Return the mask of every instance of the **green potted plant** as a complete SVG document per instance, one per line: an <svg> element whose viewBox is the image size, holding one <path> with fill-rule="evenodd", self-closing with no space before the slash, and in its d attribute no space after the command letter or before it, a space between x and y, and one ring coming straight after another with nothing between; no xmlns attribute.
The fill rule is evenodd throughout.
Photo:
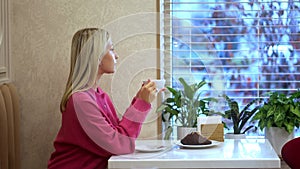
<svg viewBox="0 0 300 169"><path fill-rule="evenodd" d="M201 92L198 90L206 84L204 80L198 83L194 83L189 85L183 78L179 78L179 82L183 85L183 89L177 89L170 87L166 87L171 94L171 96L165 99L162 103L157 109L157 112L162 112L162 121L170 121L175 116L175 122L177 122L183 127L187 127L186 131L196 131L197 126L196 125L197 121L197 117L202 113L208 111L207 106L209 100L212 100L209 98L200 99ZM176 132L179 133L178 138L181 138L185 133L180 134L182 132ZM172 128L170 125L168 128L169 132L165 132L169 134ZM169 135L164 136L168 139ZM181 128L180 130L185 130Z"/></svg>
<svg viewBox="0 0 300 169"><path fill-rule="evenodd" d="M268 99L259 110L252 120L258 120L258 125L262 131L264 128L277 127L285 129L288 133L292 133L293 132L295 127L299 127L300 121L300 103L298 99L300 98L300 91L298 90L298 91L293 93L290 95L286 95L282 93L275 92L271 92L267 93Z"/></svg>
<svg viewBox="0 0 300 169"><path fill-rule="evenodd" d="M222 116L222 117L231 121L233 126L233 133L229 133L225 134L225 138L245 138L245 133L255 126L251 124L250 126L249 123L254 114L257 112L260 106L261 105L257 104L260 99L259 98L255 99L254 99L247 104L245 106L243 109L240 109L238 102L230 98L226 95L223 95L227 104L229 109L224 112L218 112L210 111L209 114L217 114ZM228 128L225 122L223 122L225 127Z"/></svg>
<svg viewBox="0 0 300 169"><path fill-rule="evenodd" d="M261 130L265 130L265 137L270 141L274 148L277 153L280 154L283 144L290 139L294 138L294 131L295 127L299 128L300 122L300 90L292 93L288 95L282 93L274 92L270 92L266 94L268 100L266 100L253 118L253 120L258 122L258 126Z"/></svg>

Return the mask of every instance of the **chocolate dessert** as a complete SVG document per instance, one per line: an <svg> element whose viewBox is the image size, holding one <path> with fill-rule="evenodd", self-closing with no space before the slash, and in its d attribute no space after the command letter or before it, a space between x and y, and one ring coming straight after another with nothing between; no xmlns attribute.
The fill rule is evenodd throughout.
<svg viewBox="0 0 300 169"><path fill-rule="evenodd" d="M181 138L181 143L185 145L207 145L212 143L212 142L203 136L199 134L201 133L198 132L193 132L187 135L182 139Z"/></svg>

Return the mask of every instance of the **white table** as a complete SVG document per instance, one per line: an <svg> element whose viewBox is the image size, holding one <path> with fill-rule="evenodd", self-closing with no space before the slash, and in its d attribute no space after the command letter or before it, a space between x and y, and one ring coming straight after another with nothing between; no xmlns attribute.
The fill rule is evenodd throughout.
<svg viewBox="0 0 300 169"><path fill-rule="evenodd" d="M272 147L268 140L262 139L240 139L236 140L232 139L225 139L224 142L212 147L196 149L184 149L176 145L174 141L154 140L137 140L136 145L165 145L170 147L168 149L158 152L145 153L143 152L136 152L132 154L113 156L108 160L108 169L123 169L127 168L134 169L140 169L175 168L181 168L179 169L188 168L280 168L281 164L280 159Z"/></svg>

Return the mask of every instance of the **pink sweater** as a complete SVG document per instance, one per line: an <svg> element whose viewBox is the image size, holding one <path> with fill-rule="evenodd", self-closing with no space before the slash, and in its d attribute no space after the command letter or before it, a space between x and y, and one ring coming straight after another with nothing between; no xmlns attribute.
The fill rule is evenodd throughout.
<svg viewBox="0 0 300 169"><path fill-rule="evenodd" d="M140 99L134 99L131 105L124 114L122 120L118 118L114 107L108 95L99 88L97 93L92 89L87 91L74 93L69 99L67 103L65 112L62 113L62 125L54 142L55 151L52 154L48 163L48 169L105 169L107 166L107 162L111 155L133 153L135 146L135 141L140 132L142 124L151 108L150 104Z"/></svg>

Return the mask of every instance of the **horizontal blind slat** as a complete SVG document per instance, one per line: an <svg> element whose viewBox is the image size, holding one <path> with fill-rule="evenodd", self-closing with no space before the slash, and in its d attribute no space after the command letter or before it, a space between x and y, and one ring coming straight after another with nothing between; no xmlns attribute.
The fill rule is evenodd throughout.
<svg viewBox="0 0 300 169"><path fill-rule="evenodd" d="M212 28L216 29L217 28L221 29L228 28L235 28L237 29L248 28L248 29L260 27L258 28L282 28L282 25L276 25L266 26L254 25L248 26L250 25L240 26L208 26L202 25L204 26L172 26L173 29L191 29L208 28ZM296 28L300 26L298 25L289 25L289 28L294 28L294 27Z"/></svg>
<svg viewBox="0 0 300 169"><path fill-rule="evenodd" d="M232 1L228 2L216 1L215 2L211 1L208 2L202 1L201 0L196 2L194 1L187 1L183 2L175 1L165 1L165 3L163 4L168 5L185 4L198 4L202 5L207 4L217 5L224 4L238 5L249 4L249 2L242 1L242 2L237 1L233 1L232 3ZM268 2L266 2L260 1L259 3L263 5L264 4L268 4ZM288 0L281 0L280 2L284 3L288 3Z"/></svg>

